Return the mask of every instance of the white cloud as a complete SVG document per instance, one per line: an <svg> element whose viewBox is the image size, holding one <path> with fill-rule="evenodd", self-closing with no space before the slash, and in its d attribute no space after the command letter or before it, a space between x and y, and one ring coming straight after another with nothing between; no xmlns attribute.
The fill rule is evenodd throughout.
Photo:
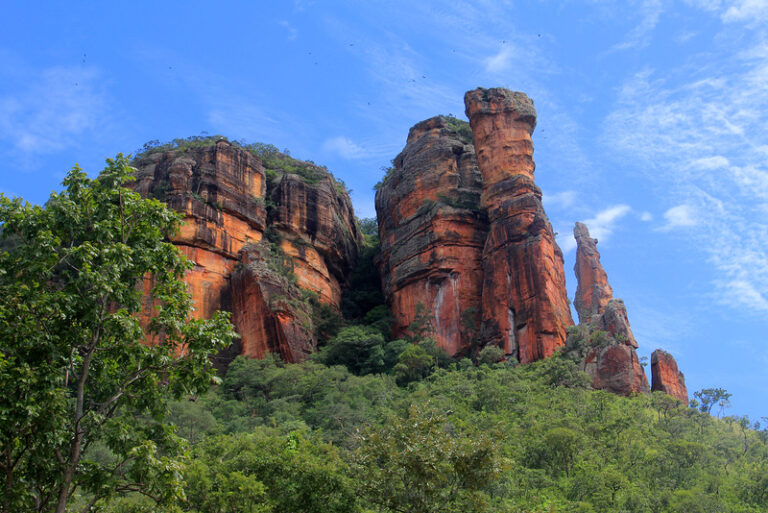
<svg viewBox="0 0 768 513"><path fill-rule="evenodd" d="M669 209L664 213L664 217L666 224L659 229L666 231L678 228L697 226L698 222L694 209L689 205L682 204Z"/></svg>
<svg viewBox="0 0 768 513"><path fill-rule="evenodd" d="M336 153L345 159L357 159L366 157L367 153L363 148L344 136L339 136L327 139L323 142L323 149L324 151Z"/></svg>
<svg viewBox="0 0 768 513"><path fill-rule="evenodd" d="M616 229L616 225L620 219L624 217L632 210L631 207L625 204L619 204L607 208L599 212L589 219L582 221L589 230L591 237L604 241L608 239ZM576 247L576 241L570 233L558 236L558 244L564 252L568 252Z"/></svg>
<svg viewBox="0 0 768 513"><path fill-rule="evenodd" d="M624 50L634 48L642 48L648 45L653 32L658 23L664 8L660 0L645 0L640 3L639 10L641 17L640 21L627 35L626 39L620 43L613 46L612 50Z"/></svg>
<svg viewBox="0 0 768 513"><path fill-rule="evenodd" d="M693 55L675 72L658 75L651 69L640 70L622 85L614 109L606 118L602 132L602 142L612 151L637 163L636 167L673 207L665 212L663 230L685 228L680 233L711 262L712 282L711 299L740 312L768 316L768 172L768 161L765 149L768 144L768 133L765 129L765 114L768 110L768 25L752 23L767 16L766 2L743 1L722 8L727 21L718 37L720 44L711 52Z"/></svg>
<svg viewBox="0 0 768 513"><path fill-rule="evenodd" d="M298 33L297 29L291 25L288 21L283 20L278 23L287 30L288 34L287 38L290 42L296 40Z"/></svg>
<svg viewBox="0 0 768 513"><path fill-rule="evenodd" d="M646 222L652 221L653 220L653 216L649 211L645 211L640 214L640 220Z"/></svg>
<svg viewBox="0 0 768 513"><path fill-rule="evenodd" d="M759 23L768 19L768 1L764 0L739 0L736 4L729 7L722 15L722 20L727 23L738 22L746 22L749 24Z"/></svg>
<svg viewBox="0 0 768 513"><path fill-rule="evenodd" d="M100 87L102 79L96 69L73 67L53 67L34 74L24 81L28 86L24 89L0 96L0 138L17 151L26 154L41 154L59 150L71 146L86 135L98 135L107 123L109 111L106 98Z"/></svg>
<svg viewBox="0 0 768 513"><path fill-rule="evenodd" d="M556 208L567 208L573 205L577 199L578 193L572 190L568 190L550 194L544 194L542 198L544 205L547 209Z"/></svg>
<svg viewBox="0 0 768 513"><path fill-rule="evenodd" d="M714 170L722 168L728 167L730 163L728 159L722 156L717 156L701 158L691 162L691 167L693 168L705 170Z"/></svg>
<svg viewBox="0 0 768 513"><path fill-rule="evenodd" d="M485 59L484 63L486 71L490 73L498 73L507 71L510 67L514 53L510 47L503 47L499 52L492 56Z"/></svg>

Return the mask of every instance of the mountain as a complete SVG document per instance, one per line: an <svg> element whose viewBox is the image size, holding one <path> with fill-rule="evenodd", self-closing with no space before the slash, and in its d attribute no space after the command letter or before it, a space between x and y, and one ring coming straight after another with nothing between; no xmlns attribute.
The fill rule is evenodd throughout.
<svg viewBox="0 0 768 513"><path fill-rule="evenodd" d="M622 395L661 390L687 403L684 379L671 355L665 352L653 353L651 388L639 359L624 303L614 297L593 238L585 225L577 222L574 232L577 242L576 277L579 283L574 304L580 324L574 325L565 286L563 256L541 202L542 194L535 182L532 135L536 125L535 103L525 94L499 88L477 89L465 93L467 121L439 115L412 126L405 145L376 189L379 247L363 247L363 237L344 186L323 167L295 159L265 144L244 145L217 138L192 138L149 149L137 157L135 190L164 201L185 215L186 225L170 239L196 264L186 277L200 317L221 309L230 311L241 340L218 358L222 369L238 354L262 359L268 351L291 363L303 360L334 336L342 323L343 297L355 288L379 289L377 283L359 283L361 275L379 283L391 316L391 337L415 340L424 334L451 357L476 359L485 348L497 348L503 359L527 364L561 352L575 360L590 377L594 387ZM359 273L360 266L371 266L371 255L379 276ZM151 305L146 305L146 319L151 315Z"/></svg>

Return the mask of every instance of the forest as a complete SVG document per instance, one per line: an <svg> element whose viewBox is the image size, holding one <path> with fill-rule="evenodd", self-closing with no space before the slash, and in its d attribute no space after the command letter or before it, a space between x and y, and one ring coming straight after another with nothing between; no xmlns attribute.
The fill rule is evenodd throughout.
<svg viewBox="0 0 768 513"><path fill-rule="evenodd" d="M125 187L133 174L126 158L119 156L94 180L76 167L64 180L64 190L39 207L0 195L0 340L0 467L5 485L0 492L0 511L205 512L496 512L543 513L566 512L764 512L768 506L768 427L745 417L727 416L728 392L717 388L699 391L689 406L661 392L623 397L593 388L570 351L526 365L504 359L498 348L487 348L453 359L433 342L430 312L418 311L408 338L393 340L386 309L375 290L364 287L378 243L370 221L360 223L366 246L344 307L345 319L318 308L315 326L322 331L320 350L301 363L286 363L272 353L261 359L234 358L226 373L216 373L209 358L237 338L225 313L208 320L189 320L192 306L181 277L191 265L167 239L181 219L157 199L145 199ZM152 298L160 313L146 326L138 318L146 275L153 275Z"/></svg>

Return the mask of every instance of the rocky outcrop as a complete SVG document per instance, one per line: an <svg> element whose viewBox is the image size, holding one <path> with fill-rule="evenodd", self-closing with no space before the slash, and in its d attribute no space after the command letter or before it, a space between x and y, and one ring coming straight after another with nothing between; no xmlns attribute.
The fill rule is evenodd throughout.
<svg viewBox="0 0 768 513"><path fill-rule="evenodd" d="M298 361L314 349L310 312L312 308L296 303L307 298L299 289L311 290L319 301L339 307L344 280L355 262L360 238L347 192L322 168L271 151L267 170L260 155L224 140L209 144L151 152L139 157L134 163L137 169L134 189L146 196L156 197L184 215L184 225L171 240L195 265L186 278L198 318L208 318L217 310L232 311L235 327L242 338L228 353L260 357L267 351L279 353L288 361ZM267 265L266 256L280 260L280 265ZM152 305L146 305L148 317Z"/></svg>
<svg viewBox="0 0 768 513"><path fill-rule="evenodd" d="M270 200L274 207L269 214L269 227L281 241L282 250L292 258L295 273L300 287L317 292L322 301L338 306L341 299L341 287L356 262L361 236L357 227L350 198L346 192L341 190L334 178L326 173L323 177L310 183L297 174L286 174L276 177L270 188Z"/></svg>
<svg viewBox="0 0 768 513"><path fill-rule="evenodd" d="M482 302L482 335L486 344L498 344L507 355L526 363L550 356L565 343L567 327L573 324L566 294L562 252L556 244L554 234L541 203L541 192L534 182L533 144L531 136L536 124L536 113L532 100L522 93L497 88L489 89L478 88L465 94L466 113L470 121L478 164L483 180L481 207L488 215L489 229L482 256L483 279Z"/></svg>
<svg viewBox="0 0 768 513"><path fill-rule="evenodd" d="M376 193L376 206L381 244L379 263L384 293L395 319L395 336L404 334L420 309L434 315L433 334L439 345L451 354L465 353L477 338L483 279L482 266L482 250L487 232L487 218L478 207L482 186L468 123L453 118L438 116L419 123L410 130L405 149L393 160L393 166Z"/></svg>
<svg viewBox="0 0 768 513"><path fill-rule="evenodd" d="M574 229L574 236L577 242L577 249L575 271L578 281L578 285L574 305L581 323L588 323L603 312L607 304L613 297L613 291L608 283L607 276L600 261L600 255L596 248L597 240L590 237L588 229L583 223L577 222Z"/></svg>
<svg viewBox="0 0 768 513"><path fill-rule="evenodd" d="M647 378L636 353L637 343L631 330L625 306L622 300L613 298L613 293L600 260L600 255L596 247L598 240L590 237L587 226L577 222L573 232L577 242L577 251L575 269L578 285L574 303L578 313L580 322L580 329L571 331L567 346L570 350L577 346L582 353L584 369L592 378L594 387L622 395L630 395L634 393L647 393L649 388Z"/></svg>
<svg viewBox="0 0 768 513"><path fill-rule="evenodd" d="M652 391L660 391L678 399L686 405L688 404L688 394L683 373L678 370L677 364L673 356L665 351L658 349L652 353L651 361L652 379Z"/></svg>
<svg viewBox="0 0 768 513"><path fill-rule="evenodd" d="M241 337L239 341L240 354L248 357L263 358L267 352L278 354L284 361L293 362L303 360L316 349L311 312L302 296L300 289L282 269L280 259L284 257L274 245L265 242L246 247L241 253L241 263L232 275L232 319Z"/></svg>

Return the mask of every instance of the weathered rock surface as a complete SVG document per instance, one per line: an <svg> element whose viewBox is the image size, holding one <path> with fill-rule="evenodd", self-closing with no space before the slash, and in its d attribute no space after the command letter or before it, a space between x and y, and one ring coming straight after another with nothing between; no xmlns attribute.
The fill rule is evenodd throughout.
<svg viewBox="0 0 768 513"><path fill-rule="evenodd" d="M318 293L322 301L338 306L341 299L341 285L351 271L356 261L361 235L356 224L350 198L346 193L340 193L330 174L311 184L296 174L284 174L276 179L270 191L270 198L275 207L269 213L269 227L280 236L283 251L292 258L299 286Z"/></svg>
<svg viewBox="0 0 768 513"><path fill-rule="evenodd" d="M613 291L608 283L607 276L600 261L600 255L596 248L597 240L590 237L588 229L583 223L577 222L574 229L574 236L577 242L577 249L575 271L578 281L578 285L574 305L581 323L590 323L593 316L599 316L613 297Z"/></svg>
<svg viewBox="0 0 768 513"><path fill-rule="evenodd" d="M466 351L479 330L478 323L483 280L482 265L482 251L487 231L487 218L478 208L483 181L478 169L468 124L452 118L438 116L419 123L410 130L405 149L394 159L392 170L377 191L376 205L381 243L379 262L384 293L395 317L395 335L403 334L414 319L419 303L434 317L434 335L439 345L451 354L458 354Z"/></svg>
<svg viewBox="0 0 768 513"><path fill-rule="evenodd" d="M593 379L593 387L604 390L617 394L628 396L634 394L647 393L649 388L647 378L634 348L626 344L613 341L608 346L596 348L587 353L584 362L584 369Z"/></svg>
<svg viewBox="0 0 768 513"><path fill-rule="evenodd" d="M532 101L525 94L498 88L490 89L478 88L465 94L466 113L470 121L479 168L483 178L481 205L489 218L489 233L483 250L482 335L486 344L496 344L503 348L506 354L526 363L550 356L565 343L567 327L573 324L566 294L562 252L556 244L554 234L541 203L541 192L534 182L533 144L531 136L536 124L536 112Z"/></svg>
<svg viewBox="0 0 768 513"><path fill-rule="evenodd" d="M574 340L569 340L568 346L583 344L584 358L584 369L592 378L594 387L622 395L649 392L648 380L636 354L637 343L631 330L625 306L622 300L613 298L613 293L600 260L600 255L596 247L598 241L590 237L588 229L583 223L576 223L574 233L577 243L577 252L575 268L578 285L574 303L579 316L581 330L574 331L571 337L580 339L578 343Z"/></svg>
<svg viewBox="0 0 768 513"><path fill-rule="evenodd" d="M233 322L241 336L238 353L248 357L263 358L267 352L279 354L283 360L290 362L301 361L316 349L312 324L311 311L307 309L298 287L286 276L272 265L275 260L274 247L267 242L246 247L241 253L241 263L232 275L232 302Z"/></svg>
<svg viewBox="0 0 768 513"><path fill-rule="evenodd" d="M279 353L289 362L301 359L314 349L311 322L297 322L301 309L305 315L312 309L296 306L298 289L287 290L284 276L259 264L258 260L267 253L279 253L288 257L282 275L293 274L299 287L315 292L319 300L339 308L342 285L346 275L354 265L360 238L348 194L342 192L328 173L313 164L290 160L296 169L312 168L311 183L297 175L272 172L273 178L268 191L266 174L260 158L243 148L223 140L207 146L151 153L138 159L134 189L146 196L156 197L184 215L185 223L172 241L195 265L186 278L196 310L195 317L208 318L217 310L231 311L236 329L242 338L229 353L260 357L267 351ZM270 234L270 241L262 241L266 232ZM267 214L267 195L271 206Z"/></svg>
<svg viewBox="0 0 768 513"><path fill-rule="evenodd" d="M652 390L665 392L669 395L678 399L687 405L688 403L688 394L683 373L679 371L676 361L672 355L665 351L658 349L652 353L651 361L652 379Z"/></svg>

